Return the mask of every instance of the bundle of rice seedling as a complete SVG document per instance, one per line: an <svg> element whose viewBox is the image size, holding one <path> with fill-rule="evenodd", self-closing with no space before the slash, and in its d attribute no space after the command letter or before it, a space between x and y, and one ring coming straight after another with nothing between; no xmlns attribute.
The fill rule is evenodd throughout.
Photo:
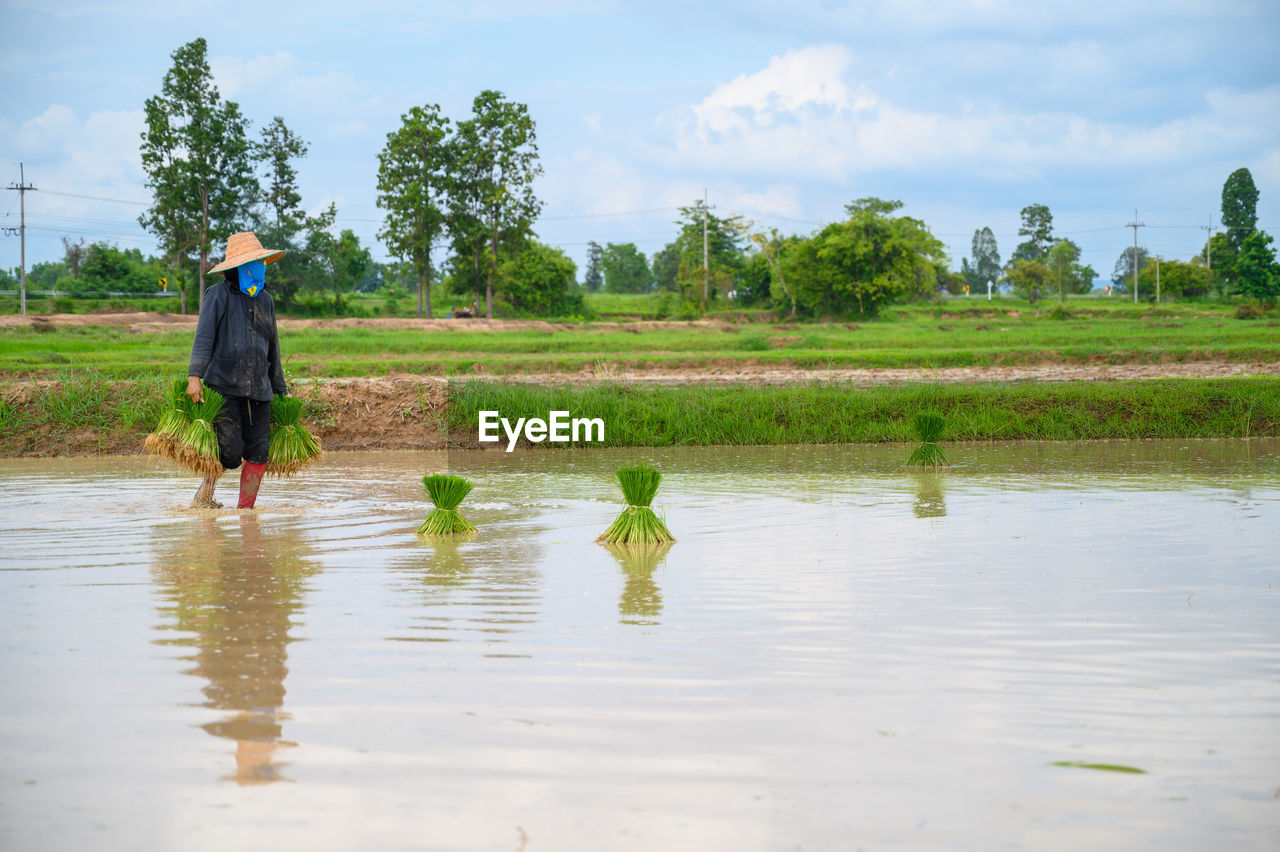
<svg viewBox="0 0 1280 852"><path fill-rule="evenodd" d="M620 469L617 476L628 504L609 529L598 537L597 541L607 543L638 544L649 544L672 542L676 540L663 521L650 507L661 479L661 474L649 464L642 463L637 465Z"/></svg>
<svg viewBox="0 0 1280 852"><path fill-rule="evenodd" d="M187 380L179 379L174 382L155 430L146 439L145 446L148 451L168 458L198 474L219 476L223 471L219 458L216 432L213 423L222 411L223 397L215 391L205 388L203 402L193 402L186 395Z"/></svg>
<svg viewBox="0 0 1280 852"><path fill-rule="evenodd" d="M473 488L473 484L463 477L449 474L432 474L423 477L423 482L426 490L435 507L427 516L418 529L416 534L428 536L438 536L475 531L477 528L461 517L456 509Z"/></svg>
<svg viewBox="0 0 1280 852"><path fill-rule="evenodd" d="M920 446L914 450L907 461L907 465L919 465L943 467L949 464L944 452L938 443L945 429L946 421L944 416L936 412L920 412L915 415L913 422L914 431L921 442Z"/></svg>
<svg viewBox="0 0 1280 852"><path fill-rule="evenodd" d="M214 422L221 414L224 402L222 395L205 387L204 400L200 402L187 401L187 412L189 427L177 445L178 461L192 471L204 475L220 476L224 469L220 463L218 442Z"/></svg>
<svg viewBox="0 0 1280 852"><path fill-rule="evenodd" d="M284 476L293 475L322 456L321 444L300 421L303 404L302 399L276 396L271 403L270 444L265 472L270 475Z"/></svg>

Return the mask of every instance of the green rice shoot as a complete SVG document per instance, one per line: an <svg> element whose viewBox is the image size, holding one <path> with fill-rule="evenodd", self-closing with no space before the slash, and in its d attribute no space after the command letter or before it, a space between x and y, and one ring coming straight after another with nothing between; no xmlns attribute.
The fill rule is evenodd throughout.
<svg viewBox="0 0 1280 852"><path fill-rule="evenodd" d="M186 396L187 379L176 379L170 391L166 405L157 423L156 429L148 436L145 445L150 452L167 457L197 474L219 476L224 470L221 464L214 422L221 413L224 402L222 395L206 387L203 402L194 402Z"/></svg>
<svg viewBox="0 0 1280 852"><path fill-rule="evenodd" d="M610 527L597 538L598 542L613 544L659 544L676 540L661 518L652 510L651 505L662 477L652 465L642 463L618 470L617 476L628 504Z"/></svg>
<svg viewBox="0 0 1280 852"><path fill-rule="evenodd" d="M266 473L277 476L293 475L322 456L322 451L319 440L301 423L303 401L299 398L276 396L271 402L271 413L270 440Z"/></svg>
<svg viewBox="0 0 1280 852"><path fill-rule="evenodd" d="M917 413L913 420L913 429L917 437L923 443L911 453L907 463L909 465L944 467L949 465L946 455L938 443L945 431L946 419L941 413L927 411Z"/></svg>
<svg viewBox="0 0 1280 852"><path fill-rule="evenodd" d="M445 536L475 531L476 527L461 517L457 510L461 503L473 488L473 484L465 478L457 475L435 473L423 477L423 482L426 492L435 506L417 530L417 535L428 536Z"/></svg>

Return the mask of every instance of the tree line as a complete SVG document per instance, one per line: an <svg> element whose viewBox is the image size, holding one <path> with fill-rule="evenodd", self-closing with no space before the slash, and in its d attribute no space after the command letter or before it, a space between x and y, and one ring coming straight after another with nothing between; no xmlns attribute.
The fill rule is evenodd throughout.
<svg viewBox="0 0 1280 852"><path fill-rule="evenodd" d="M160 258L144 258L139 251L65 241L65 261L32 267L32 281L75 293L99 290L153 292L159 277L176 286L184 313L193 294L203 298L212 252L234 232L254 229L265 246L288 250L271 270L270 289L287 312L309 291L335 314L344 312L347 294L402 282L417 286L419 316L432 316L431 285L462 300L473 313L493 316L496 303L508 315L582 315L584 292L671 292L692 312L719 304L774 306L789 316L872 315L891 302L986 290L987 282L1031 300L1091 291L1098 273L1082 261L1078 244L1055 233L1049 206L1036 203L1021 209L1020 241L1004 264L990 227L975 230L970 255L953 271L944 246L921 220L900 214L900 201L864 197L846 205L844 219L803 235L762 228L740 216L719 217L701 200L679 209L674 238L649 259L632 243L590 243L581 286L575 263L559 249L540 242L531 228L543 208L532 187L541 173L534 122L527 107L492 89L476 95L469 115L453 120L432 103L405 112L378 155L377 204L385 213L378 236L395 262L380 265L351 229L338 230L335 204L311 216L303 210L296 166L310 147L276 115L255 135L237 103L222 98L213 81L204 38L178 47L157 95L147 100L140 154L152 203L138 221L159 241ZM1137 266L1140 291L1151 295L1159 273L1162 295L1184 296L1237 294L1268 301L1280 294L1280 277L1270 236L1256 228L1257 189L1247 168L1230 175L1222 193L1222 229L1189 261L1155 260L1141 247L1124 249L1112 273L1113 285L1124 293Z"/></svg>

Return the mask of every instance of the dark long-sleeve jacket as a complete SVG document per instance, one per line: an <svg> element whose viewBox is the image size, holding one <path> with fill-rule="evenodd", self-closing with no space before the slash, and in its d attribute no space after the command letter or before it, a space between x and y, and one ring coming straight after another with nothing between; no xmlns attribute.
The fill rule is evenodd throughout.
<svg viewBox="0 0 1280 852"><path fill-rule="evenodd" d="M233 278L207 289L201 305L196 333L192 348L188 374L201 377L205 384L222 393L270 402L274 394L285 395L287 390L281 361L273 300L265 290L255 297L243 294Z"/></svg>

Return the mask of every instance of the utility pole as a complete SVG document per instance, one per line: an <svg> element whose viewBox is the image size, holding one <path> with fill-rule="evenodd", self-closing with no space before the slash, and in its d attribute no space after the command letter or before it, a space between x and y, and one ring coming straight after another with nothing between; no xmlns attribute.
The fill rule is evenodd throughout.
<svg viewBox="0 0 1280 852"><path fill-rule="evenodd" d="M1156 282L1157 296L1156 301L1158 305L1161 301L1160 282L1160 260L1159 256L1155 256L1156 264Z"/></svg>
<svg viewBox="0 0 1280 852"><path fill-rule="evenodd" d="M1136 305L1138 299L1138 271L1139 261L1137 235L1137 229L1146 225L1138 220L1137 211L1135 208L1134 221L1125 226L1134 229L1133 277L1133 300Z"/></svg>
<svg viewBox="0 0 1280 852"><path fill-rule="evenodd" d="M1199 227L1207 232L1206 241L1206 263L1207 269L1211 271L1212 267L1211 262L1211 240L1214 230L1216 230L1211 216L1209 225Z"/></svg>
<svg viewBox="0 0 1280 852"><path fill-rule="evenodd" d="M702 290L702 307L705 312L708 307L709 268L708 229L708 212L710 208L708 204L707 191L704 187L704 198L700 206L702 214L703 224L704 262L704 272Z"/></svg>
<svg viewBox="0 0 1280 852"><path fill-rule="evenodd" d="M24 166L20 162L20 182L16 185L11 184L8 189L20 192L20 257L21 261L20 272L20 315L26 315L25 258L25 191L35 191L35 186L25 184Z"/></svg>

